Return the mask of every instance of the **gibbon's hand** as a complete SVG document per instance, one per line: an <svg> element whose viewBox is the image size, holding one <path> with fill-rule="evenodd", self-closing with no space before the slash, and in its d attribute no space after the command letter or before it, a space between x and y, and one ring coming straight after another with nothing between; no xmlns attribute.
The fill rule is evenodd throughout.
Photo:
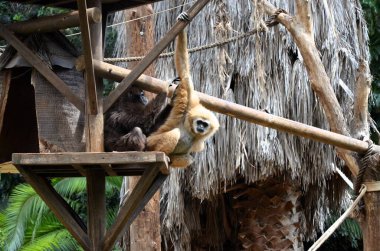
<svg viewBox="0 0 380 251"><path fill-rule="evenodd" d="M178 76L179 77L174 77L176 78L172 79L169 85L170 88L175 82L180 82L181 80L182 79Z"/></svg>
<svg viewBox="0 0 380 251"><path fill-rule="evenodd" d="M190 22L190 20L189 16L186 12L182 12L177 18L177 20L186 22Z"/></svg>

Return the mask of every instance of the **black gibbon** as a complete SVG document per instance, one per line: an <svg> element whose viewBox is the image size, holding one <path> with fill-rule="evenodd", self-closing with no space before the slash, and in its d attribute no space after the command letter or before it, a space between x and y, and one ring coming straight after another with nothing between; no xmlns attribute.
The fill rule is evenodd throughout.
<svg viewBox="0 0 380 251"><path fill-rule="evenodd" d="M178 35L175 52L175 65L181 81L174 94L171 102L172 108L167 119L160 127L147 138L147 150L154 151L159 151L163 152L169 156L171 161L170 165L173 167L186 167L191 164L192 160L190 153L204 150L204 141L215 133L219 127L219 123L215 115L209 110L200 104L199 98L194 91L193 83L190 76L189 56L187 49L187 38L184 30ZM179 20L187 19L187 14L180 14Z"/></svg>
<svg viewBox="0 0 380 251"><path fill-rule="evenodd" d="M146 136L153 132L157 128L156 124L161 125L170 112L171 107L169 105L164 108L167 98L167 93L163 92L157 95L153 100L148 103L148 100L141 89L134 86L130 86L114 105L106 112L104 123L105 151L144 151L146 144Z"/></svg>

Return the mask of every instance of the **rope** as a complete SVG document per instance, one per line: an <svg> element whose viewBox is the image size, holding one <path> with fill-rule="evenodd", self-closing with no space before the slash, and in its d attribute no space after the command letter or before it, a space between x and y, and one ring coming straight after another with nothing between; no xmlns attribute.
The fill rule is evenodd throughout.
<svg viewBox="0 0 380 251"><path fill-rule="evenodd" d="M368 144L368 148L361 156L360 160L359 171L356 180L354 184L354 196L358 195L361 185L362 185L365 172L370 164L370 160L373 154L375 153L373 149L374 147L374 145L372 141L371 140L367 140Z"/></svg>
<svg viewBox="0 0 380 251"><path fill-rule="evenodd" d="M105 26L108 28L116 26L123 24L129 23L135 21L153 16L170 11L171 11L175 9L180 8L186 5L188 5L195 2L196 1L191 1L171 8L156 12L152 14L147 15L137 18L129 20L122 22L117 23ZM66 37L69 37L79 35L82 33L80 32L76 32L78 33L74 33L66 35Z"/></svg>
<svg viewBox="0 0 380 251"><path fill-rule="evenodd" d="M362 185L360 191L360 193L352 204L330 228L307 250L310 251L314 251L318 249L334 232L344 221L354 210L357 205L358 205L362 198L365 194L368 188L364 185Z"/></svg>
<svg viewBox="0 0 380 251"><path fill-rule="evenodd" d="M257 33L257 32L263 30L261 29L254 29L246 33L236 36L230 38L225 40L220 41L206 45L201 46L192 48L187 51L190 53L192 53L221 46L234 41L250 36ZM142 60L145 56L135 56L137 57L116 58L104 58L104 62L129 62L138 61ZM160 54L158 58L164 58L171 57L173 56L175 52L166 52L168 53L164 53Z"/></svg>
<svg viewBox="0 0 380 251"><path fill-rule="evenodd" d="M235 41L255 34L259 32L264 31L266 27L260 27L262 28L254 29L252 30L237 36L232 37L218 42L212 43L208 45L201 46L189 49L187 52L192 53L217 47L230 43ZM104 62L112 63L121 62L133 62L142 60L145 56L136 56L136 57L114 58L104 58ZM287 13L284 9L279 9L265 21L265 26L270 27L272 27L280 23L277 20L278 15L282 13ZM160 54L158 58L164 58L171 57L176 53L174 52L167 52L169 53L164 53Z"/></svg>

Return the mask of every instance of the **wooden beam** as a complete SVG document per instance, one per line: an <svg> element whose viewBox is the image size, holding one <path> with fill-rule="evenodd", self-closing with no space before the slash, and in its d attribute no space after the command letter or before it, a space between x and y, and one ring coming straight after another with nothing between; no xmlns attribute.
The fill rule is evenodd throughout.
<svg viewBox="0 0 380 251"><path fill-rule="evenodd" d="M87 172L86 181L87 179L87 191L88 199L87 203L88 209L88 233L91 243L92 241L91 250L94 251L102 251L102 242L104 238L106 227L106 207L105 184L105 172L101 169L96 170L92 170L91 172Z"/></svg>
<svg viewBox="0 0 380 251"><path fill-rule="evenodd" d="M98 113L97 95L95 77L92 61L93 59L92 53L92 49L90 37L89 24L88 16L85 14L87 10L87 6L86 1L78 0L77 3L79 12L80 20L80 26L82 41L84 56L85 65L86 93L86 100L88 107L89 114L94 115Z"/></svg>
<svg viewBox="0 0 380 251"><path fill-rule="evenodd" d="M56 75L37 55L28 48L14 35L7 29L4 25L0 24L0 36L7 40L9 44L15 48L25 60L29 63L47 79L58 91L66 97L68 101L69 101L82 112L84 111L84 104L82 100L75 94L72 91L65 83L65 82Z"/></svg>
<svg viewBox="0 0 380 251"><path fill-rule="evenodd" d="M368 144L363 141L308 125L264 112L234 103L217 98L198 92L197 92L203 105L210 110L253 123L296 135L352 151L362 153L368 149ZM94 65L96 74L103 77L117 81L119 81L129 75L132 71L99 61L94 61ZM158 79L143 75L142 75L136 80L135 84L141 88L148 91L157 93L165 91L165 87L168 83ZM379 152L380 150L380 146L376 145L375 144L374 149ZM175 89L175 85L172 85L170 94Z"/></svg>
<svg viewBox="0 0 380 251"><path fill-rule="evenodd" d="M79 11L72 11L72 12L51 16L42 17L35 19L24 21L14 23L6 25L7 28L12 31L19 34L29 34L37 32L51 32L72 27L76 27L79 26ZM86 11L88 17L89 23L99 23L101 20L101 11L97 8L91 8Z"/></svg>
<svg viewBox="0 0 380 251"><path fill-rule="evenodd" d="M156 179L160 174L159 166L155 166L147 169L142 176L123 206L120 208L118 216L116 218L114 223L107 232L104 241L104 245L103 250L107 251L112 249L117 239L119 238L129 225L125 224L130 221L130 217L137 215L134 213L137 209L141 209L141 205L140 202L142 197L145 203L142 207L142 209L150 198L144 198L147 193Z"/></svg>
<svg viewBox="0 0 380 251"><path fill-rule="evenodd" d="M177 21L175 24L167 33L147 55L139 63L129 75L124 79L121 82L115 90L111 92L109 96L105 98L103 107L106 112L112 105L126 90L150 65L168 45L172 41L174 40L178 33L186 27L188 23L181 21ZM190 20L192 20L203 8L210 0L198 0L187 12Z"/></svg>
<svg viewBox="0 0 380 251"><path fill-rule="evenodd" d="M87 230L86 226L80 218L76 213L61 196L57 193L48 180L39 176L28 170L29 169L20 165L16 165L17 168L22 175L25 179L33 188L48 206L60 221L68 230L78 242L85 250L90 250L90 241L87 235Z"/></svg>
<svg viewBox="0 0 380 251"><path fill-rule="evenodd" d="M14 164L21 165L32 165L36 166L51 165L87 165L110 164L153 164L158 162L161 163L166 163L166 157L164 153L160 152L105 152L101 153L83 152L63 152L61 153L14 153L12 156L12 160Z"/></svg>

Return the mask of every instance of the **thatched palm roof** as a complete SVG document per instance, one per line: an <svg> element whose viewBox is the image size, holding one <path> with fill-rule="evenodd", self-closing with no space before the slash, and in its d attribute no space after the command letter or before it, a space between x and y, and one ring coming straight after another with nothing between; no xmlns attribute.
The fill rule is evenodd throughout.
<svg viewBox="0 0 380 251"><path fill-rule="evenodd" d="M338 189L340 182L334 171L334 166L342 167L341 161L337 158L333 147L234 119L220 114L221 129L207 145L206 151L196 155L196 163L186 170L174 170L163 188L164 213L164 232L174 238L186 243L190 229L189 216L197 223L197 210L190 205L185 205L185 195L202 200L211 198L223 190L223 184L235 183L237 172L249 183L275 176L287 177L302 190L305 200L304 207L308 209L308 223L310 230L324 221L320 217L340 201ZM282 26L276 26L263 33L223 46L194 53L190 55L192 75L196 90L250 107L264 110L273 114L325 129L329 128L323 112L308 82L308 77L300 55L289 33ZM357 67L359 58L369 59L367 31L358 1L334 1L312 1L312 9L316 42L325 67L348 122L352 119L353 94ZM188 26L189 47L196 47L241 34L259 26L263 16L262 11L254 6L257 0L250 1L218 0L210 3ZM155 27L156 39L160 39L172 27L182 8L157 14ZM176 76L173 59L158 59L156 66L156 77L162 79L170 79ZM157 13L192 1L172 0L155 3L154 8ZM293 1L271 0L274 5L293 13L295 8ZM168 51L174 50L172 45Z"/></svg>

